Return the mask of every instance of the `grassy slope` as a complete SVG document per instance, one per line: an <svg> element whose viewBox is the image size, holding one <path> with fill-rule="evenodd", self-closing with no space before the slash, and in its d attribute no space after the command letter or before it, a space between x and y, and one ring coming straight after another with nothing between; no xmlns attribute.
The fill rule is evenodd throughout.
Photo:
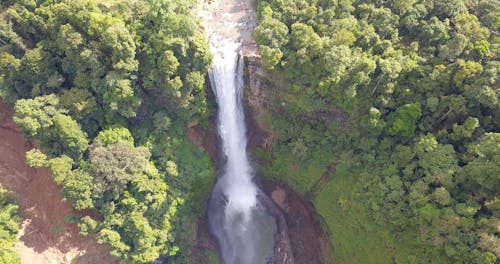
<svg viewBox="0 0 500 264"><path fill-rule="evenodd" d="M293 187L295 191L302 195L306 194L320 178L323 172L327 169L328 163L317 160L311 160L300 163L292 154L291 156L289 149L283 147L278 150L276 156L280 159L275 159L270 167L264 168L263 173L268 178L275 180L282 180L288 183Z"/></svg>
<svg viewBox="0 0 500 264"><path fill-rule="evenodd" d="M389 227L375 223L362 201L356 188L359 177L348 170L348 165L338 164L335 171L330 180L325 186L320 187L320 191L313 199L315 207L327 226L323 228L332 235L332 247L328 253L328 262L337 264L372 263L419 263L419 255L420 251L412 233L396 237ZM303 196L307 194L327 169L329 163L335 161L324 157L329 154L313 155L318 153L308 153L319 158L303 162L298 162L291 152L288 146L275 146L273 155L259 153L261 158L267 161L260 164L260 170L264 177L274 180L282 180L289 184L299 193ZM444 263L435 253L434 263Z"/></svg>
<svg viewBox="0 0 500 264"><path fill-rule="evenodd" d="M375 223L365 207L362 200L356 194L357 176L350 172L340 164L337 168L331 180L318 195L314 202L318 211L325 221L328 229L332 235L333 247L329 253L329 261L335 263L418 263L419 257L419 248L412 235L408 233L400 237L396 238L389 228ZM434 263L444 263L436 255Z"/></svg>
<svg viewBox="0 0 500 264"><path fill-rule="evenodd" d="M336 159L336 150L322 147L309 151L305 156L305 161L299 161L291 152L291 146L276 144L271 154L257 149L258 164L261 175L272 180L279 180L287 182L293 189L304 197L308 194L327 169L329 164L333 163L337 164L335 171L326 185L319 186L320 190L313 199L314 204L325 225L324 230L331 234L332 247L328 253L328 263L342 264L389 263L402 263L406 264L426 262L421 257L423 249L418 246L415 239L415 234L407 233L397 237L389 226L380 225L374 221L359 195L357 185L361 183L357 174L349 171L349 164L338 164L342 158ZM273 87L268 87L274 94L266 94L270 104L270 109L277 108L284 97L290 100L290 96L286 96L283 91L288 85L283 78L278 78L279 74L275 73L265 83L271 83ZM275 134L286 128L280 120L282 114L267 110L260 116L258 123L269 129L273 130ZM430 256L429 249L425 250L432 263L447 263L435 252ZM291 99L298 101L298 97Z"/></svg>

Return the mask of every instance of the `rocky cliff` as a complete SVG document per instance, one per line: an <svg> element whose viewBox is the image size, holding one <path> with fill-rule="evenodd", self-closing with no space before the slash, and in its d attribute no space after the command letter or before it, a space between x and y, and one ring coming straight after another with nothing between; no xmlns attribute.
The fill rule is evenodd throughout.
<svg viewBox="0 0 500 264"><path fill-rule="evenodd" d="M300 196L285 182L265 180L265 175L259 175L258 182L261 188L273 202L267 207L272 209L278 223L279 231L276 237L275 258L277 264L302 263L325 263L326 246L328 239L322 230L321 226L312 203ZM272 155L273 144L277 144L275 135L272 130L272 121L269 117L271 112L285 114L284 107L286 103L279 96L279 91L285 88L286 82L283 75L278 72L268 72L262 66L261 58L255 54L245 56L245 94L244 101L246 108L246 113L250 153L259 149Z"/></svg>

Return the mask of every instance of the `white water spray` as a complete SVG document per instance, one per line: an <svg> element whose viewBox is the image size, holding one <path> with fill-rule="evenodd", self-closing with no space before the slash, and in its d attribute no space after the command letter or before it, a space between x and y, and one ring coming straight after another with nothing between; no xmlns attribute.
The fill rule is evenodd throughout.
<svg viewBox="0 0 500 264"><path fill-rule="evenodd" d="M238 54L239 44L228 41L219 41L217 46L212 45L212 50L215 56L213 66L210 75L211 84L219 107L218 120L218 128L226 161L223 171L214 187L209 207L208 214L211 230L217 238L219 243L222 259L225 264L258 264L271 263L274 251L274 235L276 231L276 225L273 218L267 214L266 210L260 203L258 198L259 190L253 182L253 172L248 160L246 149L247 143L243 109L241 101L243 92L243 58Z"/></svg>
<svg viewBox="0 0 500 264"><path fill-rule="evenodd" d="M256 203L256 187L252 181L252 172L248 160L246 150L246 134L244 120L244 115L241 104L243 81L243 59L239 57L237 51L238 45L234 43L229 42L222 45L215 56L213 67L210 73L211 82L219 107L219 133L222 139L223 149L224 153L227 158L227 163L225 167L225 173L222 179L224 182L224 192L227 197L228 204L227 205L226 214L232 214L240 212L247 218L251 209Z"/></svg>

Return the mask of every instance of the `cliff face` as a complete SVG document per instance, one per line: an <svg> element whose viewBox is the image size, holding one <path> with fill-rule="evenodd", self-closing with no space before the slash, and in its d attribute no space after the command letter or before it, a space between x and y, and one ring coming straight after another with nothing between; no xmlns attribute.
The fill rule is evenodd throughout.
<svg viewBox="0 0 500 264"><path fill-rule="evenodd" d="M249 151L254 152L257 148L272 154L272 149L276 138L271 129L271 122L268 118L270 112L287 114L283 109L285 104L277 92L283 89L286 84L282 73L264 71L258 50L252 35L256 25L255 0L198 0L198 6L193 11L201 18L205 35L209 41L212 48L217 48L220 42L229 41L241 43L240 52L245 58L245 93L244 102L245 106ZM275 217L278 225L278 231L275 238L275 263L280 264L307 263L324 263L323 253L321 249L323 233L318 222L312 205L297 194L285 182L273 182L258 177L258 184L269 198L261 198L270 213ZM218 144L214 144L215 131L202 131L194 125L190 130L190 138L201 147L208 151L217 165L220 165L220 148ZM203 237L209 239L206 233L198 234L198 240ZM200 248L211 249L215 248L199 245ZM199 226L203 229L204 224L200 221Z"/></svg>
<svg viewBox="0 0 500 264"><path fill-rule="evenodd" d="M267 151L271 151L274 137L270 129L269 130L270 124L267 124L265 118L266 117L265 113L269 111L276 100L274 93L276 90L275 84L272 80L272 74L264 70L262 66L260 57L256 54L251 56L245 56L245 90L244 103L246 107L246 114L249 131L249 146L254 150L256 146Z"/></svg>
<svg viewBox="0 0 500 264"><path fill-rule="evenodd" d="M312 203L300 196L285 182L264 180L264 176L258 180L261 188L271 200L273 204L268 206L277 220L279 231L276 237L275 257L278 264L299 263L325 263L326 247L328 240L327 235L322 231L321 226ZM268 72L262 66L261 58L257 55L245 56L245 92L244 103L246 107L246 115L248 131L249 145L251 153L258 149L272 154L273 144L277 144L276 137L272 130L272 121L269 114L286 114L284 107L285 103L279 95L279 91L285 88L286 82L282 74L278 72Z"/></svg>

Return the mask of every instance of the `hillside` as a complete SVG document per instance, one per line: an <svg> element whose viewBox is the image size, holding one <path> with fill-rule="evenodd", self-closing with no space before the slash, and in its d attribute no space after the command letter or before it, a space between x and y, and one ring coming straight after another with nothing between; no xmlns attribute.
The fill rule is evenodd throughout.
<svg viewBox="0 0 500 264"><path fill-rule="evenodd" d="M384 0L261 0L257 1L203 0L8 0L0 2L0 99L0 262L96 263L96 258L107 263L150 263L160 257L168 263L218 263L217 246L207 230L206 207L217 174L225 161L214 123L217 106L207 80L213 57L208 47L228 39L241 43L246 66L245 95L249 145L257 182L275 203L281 230L274 251L291 248L295 255L279 264L298 262L355 263L478 263L496 264L500 262L500 49L500 0ZM221 39L212 38L215 31Z"/></svg>
<svg viewBox="0 0 500 264"><path fill-rule="evenodd" d="M258 24L255 35L265 68L272 73L264 92L266 109L260 119L274 134L272 151L259 150L261 172L271 179L289 182L295 189L314 202L333 238L330 260L334 263L495 263L499 255L500 136L499 43L499 5L498 1L312 1L296 0L292 1L264 0L258 4ZM322 177L332 164L336 167L330 177Z"/></svg>

